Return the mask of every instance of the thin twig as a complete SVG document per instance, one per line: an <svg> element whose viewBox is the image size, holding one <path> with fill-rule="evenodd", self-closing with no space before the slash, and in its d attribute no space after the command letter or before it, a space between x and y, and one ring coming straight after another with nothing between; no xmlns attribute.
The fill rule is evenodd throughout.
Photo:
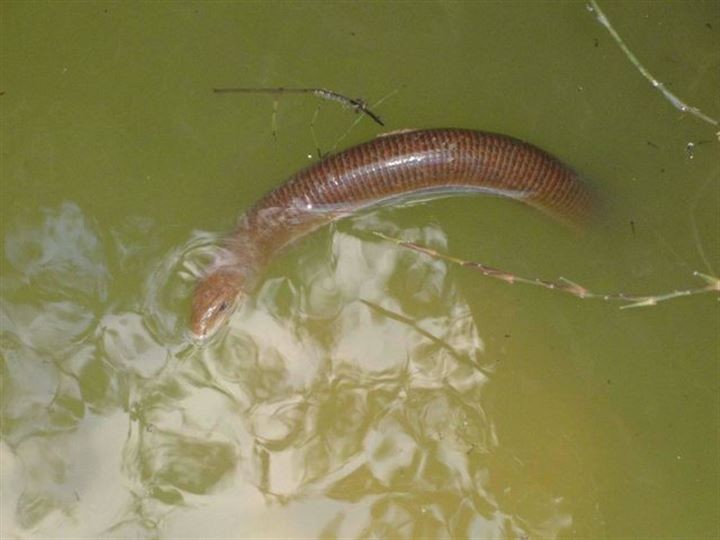
<svg viewBox="0 0 720 540"><path fill-rule="evenodd" d="M438 346L448 351L451 356L457 361L474 369L478 370L487 376L492 375L469 358L455 350L456 349L443 339L422 328L416 321L404 315L387 309L377 304L361 298L361 302L370 308L387 317L402 323L412 328Z"/></svg>
<svg viewBox="0 0 720 540"><path fill-rule="evenodd" d="M311 94L322 99L338 102L345 106L362 113L366 115L379 125L384 126L384 124L380 117L371 110L363 99L359 98L350 98L332 90L321 88L288 88L284 87L262 88L240 88L214 88L213 93L238 93L261 94Z"/></svg>
<svg viewBox="0 0 720 540"><path fill-rule="evenodd" d="M706 187L713 181L713 177L709 176L697 192L691 205L690 212L690 219L692 230L698 253L705 266L706 269L709 274L713 274L714 271L706 254L701 241L699 231L695 217L695 213L702 194Z"/></svg>
<svg viewBox="0 0 720 540"><path fill-rule="evenodd" d="M278 103L278 99L273 100L273 109L271 119L271 129L274 142L277 141L277 123Z"/></svg>
<svg viewBox="0 0 720 540"><path fill-rule="evenodd" d="M315 129L315 123L318 117L321 106L319 103L316 108L310 123L310 129L314 144L316 148L317 154L317 159L322 159L324 156L320 148L320 147Z"/></svg>
<svg viewBox="0 0 720 540"><path fill-rule="evenodd" d="M718 121L701 112L698 108L690 106L681 100L666 88L664 84L658 80L644 67L633 53L629 49L622 39L613 27L606 16L600 8L596 0L589 0L587 7L589 11L594 12L598 22L605 27L630 61L650 83L653 87L657 88L672 105L683 112L688 112L704 121L716 126L718 125Z"/></svg>
<svg viewBox="0 0 720 540"><path fill-rule="evenodd" d="M344 140L360 121L360 119L358 116L347 129L337 140L333 146L330 151L333 152L337 149L338 145ZM373 104L373 107L377 107L385 101L399 92L398 87L381 98Z"/></svg>
<svg viewBox="0 0 720 540"><path fill-rule="evenodd" d="M433 249L386 235L382 233L375 231L376 236L400 246L429 256L433 258L447 261L457 265L474 269L485 275L511 284L516 283L523 283L570 294L581 299L600 299L606 301L617 301L625 303L620 309L657 305L657 303L677 298L706 293L720 293L720 279L697 271L692 274L706 282L704 287L693 288L652 295L639 295L623 293L596 293L566 278L561 277L556 281L525 277L476 262L462 259L441 253Z"/></svg>

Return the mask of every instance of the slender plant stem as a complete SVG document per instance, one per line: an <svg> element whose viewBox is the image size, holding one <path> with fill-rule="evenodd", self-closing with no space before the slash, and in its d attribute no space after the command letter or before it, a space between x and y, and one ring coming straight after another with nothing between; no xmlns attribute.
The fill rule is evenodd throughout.
<svg viewBox="0 0 720 540"><path fill-rule="evenodd" d="M367 103L362 98L351 98L332 90L321 88L288 88L284 87L256 88L250 88L239 87L235 88L214 88L213 92L218 94L233 93L262 94L273 94L277 95L286 94L310 94L325 100L338 102L345 106L362 113L366 115L379 125L384 126L382 119L368 107Z"/></svg>
<svg viewBox="0 0 720 540"><path fill-rule="evenodd" d="M333 146L330 151L333 152L336 150L339 145L349 134L357 125L360 121L360 117L357 117L351 124L347 129L337 140ZM377 107L385 101L399 92L399 89L396 88L381 98L373 104L373 107Z"/></svg>
<svg viewBox="0 0 720 540"><path fill-rule="evenodd" d="M696 107L690 106L668 90L664 84L653 76L642 64L625 43L614 28L598 4L596 0L589 0L588 10L594 13L598 22L604 26L629 60L652 86L660 91L665 98L675 107L683 112L687 112L700 119L717 127L719 121L705 114Z"/></svg>
<svg viewBox="0 0 720 540"><path fill-rule="evenodd" d="M430 248L411 242L392 237L376 231L374 234L378 237L402 247L424 254L436 259L443 260L464 267L472 268L485 276L491 277L511 284L520 283L536 286L569 294L582 299L597 299L622 302L621 309L650 306L676 298L709 293L720 293L720 279L716 277L695 271L693 275L704 281L706 285L701 287L678 290L665 293L646 295L629 294L620 292L614 293L596 293L579 284L562 277L555 281L522 276L477 262L466 260L442 253Z"/></svg>

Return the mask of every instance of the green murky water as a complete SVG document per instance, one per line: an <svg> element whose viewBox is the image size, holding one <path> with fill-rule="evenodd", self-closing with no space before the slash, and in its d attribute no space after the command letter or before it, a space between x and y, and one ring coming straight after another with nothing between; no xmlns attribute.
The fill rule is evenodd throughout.
<svg viewBox="0 0 720 540"><path fill-rule="evenodd" d="M368 233L376 229L524 275L569 278L597 291L660 292L700 285L691 272L720 269L720 169L716 128L679 111L645 81L582 2L414 3L78 3L5 1L0 5L1 63L2 221L1 352L2 356L1 535L8 538L357 537L393 538L716 537L720 534L719 319L717 296L701 295L634 311L522 285L510 286L380 241ZM322 86L369 100L391 129L453 125L508 133L546 147L586 175L603 203L600 219L581 237L522 206L495 199L448 199L358 216L313 236L271 266L254 302L236 315L225 338L201 350L188 347L184 337L189 295L206 251L245 207L321 151L348 146L380 133L377 125L357 115L311 97L283 97L278 104L276 139L272 133L272 97L211 94L217 86ZM649 2L604 4L608 16L634 53L672 92L715 118L719 117L720 14L717 2Z"/></svg>

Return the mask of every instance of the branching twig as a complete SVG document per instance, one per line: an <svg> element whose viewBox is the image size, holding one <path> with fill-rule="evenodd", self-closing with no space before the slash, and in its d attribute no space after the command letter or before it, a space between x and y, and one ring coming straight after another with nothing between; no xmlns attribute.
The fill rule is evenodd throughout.
<svg viewBox="0 0 720 540"><path fill-rule="evenodd" d="M595 293L580 285L562 277L556 281L552 281L536 278L528 278L482 264L478 262L469 261L441 253L430 248L389 236L379 232L373 232L376 236L402 247L416 251L437 259L444 260L465 267L473 268L486 276L495 278L510 284L517 283L523 283L570 294L578 298L597 299L608 301L619 301L624 303L621 309L656 305L657 303L681 297L713 292L720 293L720 278L701 273L696 271L692 274L706 282L705 286L701 287L674 291L667 293L648 295L638 295L622 293Z"/></svg>
<svg viewBox="0 0 720 540"><path fill-rule="evenodd" d="M348 128L337 140L332 148L331 147L331 152L336 150L338 146L347 136L354 128L359 122L361 118L357 117ZM381 98L373 104L373 108L378 106L391 97L398 93L399 89L396 88Z"/></svg>
<svg viewBox="0 0 720 540"><path fill-rule="evenodd" d="M598 22L604 26L631 62L650 83L653 87L657 88L672 105L683 112L688 112L704 121L716 126L718 125L718 121L701 112L698 108L690 106L681 100L666 88L664 84L658 80L644 67L633 53L629 49L622 39L613 27L595 0L589 0L588 10L595 13Z"/></svg>
<svg viewBox="0 0 720 540"><path fill-rule="evenodd" d="M351 98L331 90L320 88L296 88L277 87L273 88L217 88L213 89L213 93L239 93L262 94L311 94L323 99L330 101L335 101L358 112L361 112L369 117L379 125L384 126L383 122L379 116L369 109L366 102L360 98Z"/></svg>

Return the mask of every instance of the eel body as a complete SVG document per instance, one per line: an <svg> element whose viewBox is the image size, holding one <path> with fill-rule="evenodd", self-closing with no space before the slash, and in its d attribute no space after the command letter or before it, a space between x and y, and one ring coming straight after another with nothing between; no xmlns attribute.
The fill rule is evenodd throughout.
<svg viewBox="0 0 720 540"><path fill-rule="evenodd" d="M590 213L592 202L591 192L574 171L548 153L530 144L505 135L462 129L430 129L391 133L330 156L302 170L263 197L240 218L233 232L225 241L225 257L211 268L198 285L194 294L190 326L195 337L204 338L211 334L229 317L244 295L251 291L262 268L284 248L323 225L364 208L401 201L411 198L475 192L504 196L519 200L565 221L580 222Z"/></svg>

